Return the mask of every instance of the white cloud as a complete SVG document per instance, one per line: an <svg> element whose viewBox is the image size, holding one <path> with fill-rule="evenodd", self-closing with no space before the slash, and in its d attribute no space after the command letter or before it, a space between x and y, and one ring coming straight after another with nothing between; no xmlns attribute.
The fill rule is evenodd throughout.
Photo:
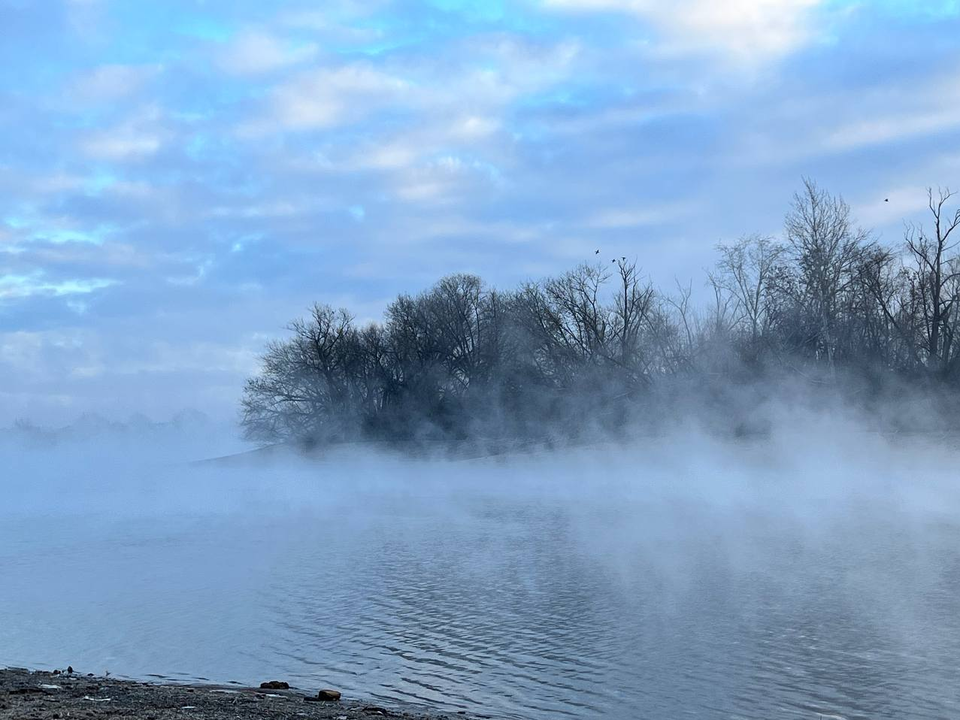
<svg viewBox="0 0 960 720"><path fill-rule="evenodd" d="M239 75L249 75L269 72L305 62L315 57L319 48L314 44L296 45L282 41L272 35L258 31L251 31L239 35L226 49L219 58L219 66L228 73Z"/></svg>
<svg viewBox="0 0 960 720"><path fill-rule="evenodd" d="M345 122L365 117L377 109L402 99L405 92L412 92L410 85L405 81L364 65L357 64L331 69L327 68L303 73L294 79L277 87L273 92L266 115L246 124L240 128L242 135L255 136L277 130L301 130L330 128Z"/></svg>
<svg viewBox="0 0 960 720"><path fill-rule="evenodd" d="M103 0L65 0L66 18L71 29L76 36L89 43L99 42L104 36L104 22L105 10Z"/></svg>
<svg viewBox="0 0 960 720"><path fill-rule="evenodd" d="M930 107L924 109L918 108L876 116L866 120L856 120L843 124L829 133L824 143L827 148L834 150L847 150L906 139L912 137L932 134L960 127L960 109L955 105L951 107L934 108Z"/></svg>
<svg viewBox="0 0 960 720"><path fill-rule="evenodd" d="M243 344L224 344L202 341L191 343L174 343L158 341L149 344L141 356L116 364L113 370L120 374L167 373L189 370L206 373L217 372L227 373L240 377L252 374L259 366L259 343L249 341Z"/></svg>
<svg viewBox="0 0 960 720"><path fill-rule="evenodd" d="M35 192L42 195L51 194L58 194L66 192L75 191L81 189L85 186L86 180L83 176L70 174L61 172L57 172L52 174L36 177L30 180L29 185L30 189Z"/></svg>
<svg viewBox="0 0 960 720"><path fill-rule="evenodd" d="M577 41L564 41L548 44L529 42L517 36L497 35L470 39L458 48L458 55L451 63L439 62L434 65L426 83L431 89L428 99L432 105L458 115L491 112L506 105L520 97L551 87L575 75L583 47Z"/></svg>
<svg viewBox="0 0 960 720"><path fill-rule="evenodd" d="M164 279L170 284L177 286L194 286L200 283L206 276L210 269L214 266L215 260L213 255L209 255L199 256L195 254L188 254L177 259L184 262L191 270L190 274L182 275L169 276Z"/></svg>
<svg viewBox="0 0 960 720"><path fill-rule="evenodd" d="M669 3L658 0L543 0L548 7L585 12L617 12L635 15L653 24L665 36L658 49L669 52L687 52L718 51L735 61L751 64L755 62L784 55L804 44L810 37L811 11L822 4L824 0L675 0Z"/></svg>
<svg viewBox="0 0 960 720"><path fill-rule="evenodd" d="M80 145L82 152L95 159L119 161L143 159L156 153L162 147L164 132L160 124L160 111L155 108L146 108L117 126L105 130L92 133L83 138Z"/></svg>
<svg viewBox="0 0 960 720"><path fill-rule="evenodd" d="M58 331L35 332L19 331L0 333L0 364L9 376L15 373L21 380L29 376L42 379L50 369L45 361L46 350L50 347L69 348L71 339L68 332Z"/></svg>
<svg viewBox="0 0 960 720"><path fill-rule="evenodd" d="M916 219L922 223L928 220L928 202L927 187L917 184L894 187L880 193L871 193L869 198L853 204L852 211L857 220L868 227L882 227L894 230L902 230L904 222Z"/></svg>
<svg viewBox="0 0 960 720"><path fill-rule="evenodd" d="M299 201L283 200L277 200L272 202L256 203L252 204L248 202L240 204L215 206L209 212L209 217L230 218L267 218L271 219L295 217L304 215L311 211L319 208L318 203L307 203Z"/></svg>
<svg viewBox="0 0 960 720"><path fill-rule="evenodd" d="M422 147L416 147L411 143L397 140L374 144L359 151L352 160L351 166L364 169L391 170L408 167L416 162L422 151Z"/></svg>
<svg viewBox="0 0 960 720"><path fill-rule="evenodd" d="M86 294L114 285L116 281L102 278L72 279L57 281L46 279L44 273L38 271L25 275L9 274L0 276L0 300L20 299L38 295L58 297L71 295Z"/></svg>
<svg viewBox="0 0 960 720"><path fill-rule="evenodd" d="M851 87L816 95L788 96L757 119L751 118L756 124L748 125L730 159L738 163L779 164L800 159L855 151L871 147L894 147L899 143L957 132L960 128L960 90L955 66L947 72L934 74L919 82L912 78L881 82L867 88Z"/></svg>
<svg viewBox="0 0 960 720"><path fill-rule="evenodd" d="M73 79L67 90L67 96L74 101L84 103L107 102L117 100L135 93L151 78L161 72L162 67L158 65L129 65L109 64L100 66Z"/></svg>
<svg viewBox="0 0 960 720"><path fill-rule="evenodd" d="M456 119L450 126L450 137L468 141L484 138L490 136L500 128L501 124L498 120L494 118L475 115L469 115Z"/></svg>
<svg viewBox="0 0 960 720"><path fill-rule="evenodd" d="M118 134L108 132L92 135L83 143L82 147L85 153L97 159L112 160L124 160L152 155L158 151L161 145L159 137L150 133L137 133L126 130Z"/></svg>
<svg viewBox="0 0 960 720"><path fill-rule="evenodd" d="M611 208L596 213L588 217L584 225L589 228L600 229L620 229L640 227L662 224L674 221L685 212L691 209L687 203L670 203L660 205L655 208Z"/></svg>
<svg viewBox="0 0 960 720"><path fill-rule="evenodd" d="M30 243L34 241L48 242L55 244L98 246L102 245L106 238L115 232L116 227L108 223L91 225L70 215L59 212L41 213L31 212L16 216L9 216L3 220L5 228L13 231L8 238L16 243ZM24 252L24 246L14 244L7 252Z"/></svg>
<svg viewBox="0 0 960 720"><path fill-rule="evenodd" d="M489 138L500 128L500 122L493 118L484 116L468 115L454 118L450 120L444 117L432 118L415 131L366 145L357 149L340 167L350 169L390 171L409 170L429 164L426 159L436 154L439 148L455 146L472 146Z"/></svg>
<svg viewBox="0 0 960 720"><path fill-rule="evenodd" d="M436 203L450 201L470 186L474 191L478 188L478 184L497 180L497 172L495 168L475 160L467 160L455 155L445 155L437 159L402 172L395 178L395 195L402 200Z"/></svg>
<svg viewBox="0 0 960 720"><path fill-rule="evenodd" d="M372 63L364 62L305 71L276 86L270 94L260 115L239 125L240 135L256 137L282 130L322 130L366 120L385 107L412 120L415 131L425 138L427 133L458 142L476 142L495 134L503 125L503 114L516 99L550 88L571 76L581 49L579 43L566 41L551 44L531 43L516 37L498 35L469 38L443 56L424 61L395 63L385 71Z"/></svg>

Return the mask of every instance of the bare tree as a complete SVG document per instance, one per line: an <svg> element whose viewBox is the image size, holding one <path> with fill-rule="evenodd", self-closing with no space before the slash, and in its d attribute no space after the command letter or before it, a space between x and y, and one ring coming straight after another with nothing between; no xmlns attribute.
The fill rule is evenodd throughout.
<svg viewBox="0 0 960 720"><path fill-rule="evenodd" d="M864 339L863 354L875 362L885 363L889 367L908 371L920 365L917 325L912 309L910 297L911 275L903 265L900 255L887 248L875 247L863 255L859 273L859 284L863 293L863 307L858 315Z"/></svg>
<svg viewBox="0 0 960 720"><path fill-rule="evenodd" d="M863 252L869 243L869 233L854 226L849 207L840 196L832 196L809 179L804 179L804 189L795 195L785 221L787 245L797 272L798 306L805 316L803 320L808 329L805 341L812 349L816 358L825 360L832 366L835 362L837 347L836 333L843 307L844 294L849 290L857 278L857 268Z"/></svg>
<svg viewBox="0 0 960 720"><path fill-rule="evenodd" d="M642 280L636 262L622 259L617 262L618 277L611 322L613 337L616 344L616 359L622 368L643 368L643 356L642 340L645 326L649 326L649 320L655 304L656 292L652 285Z"/></svg>
<svg viewBox="0 0 960 720"><path fill-rule="evenodd" d="M548 313L548 321L557 334L561 342L578 354L580 358L589 362L595 362L606 355L606 346L611 330L607 313L603 305L602 288L609 279L609 274L601 266L582 265L558 278L547 281L543 287L548 302L545 309Z"/></svg>
<svg viewBox="0 0 960 720"><path fill-rule="evenodd" d="M921 225L909 226L904 240L915 266L912 281L912 288L915 308L922 323L922 342L928 368L940 373L950 372L958 356L957 317L957 302L960 297L960 261L954 252L960 239L954 240L952 236L960 223L960 208L951 215L945 207L955 194L948 189L939 191L935 197L932 187L928 192L928 206L933 219L932 235Z"/></svg>
<svg viewBox="0 0 960 720"><path fill-rule="evenodd" d="M750 357L755 359L761 350L760 346L768 330L771 318L770 309L770 296L776 271L784 253L784 247L771 238L759 235L743 236L732 245L719 245L720 260L715 271L708 275L718 297L718 307L721 307L719 296L726 295L732 301L723 307L732 307L732 324L745 333Z"/></svg>
<svg viewBox="0 0 960 720"><path fill-rule="evenodd" d="M774 367L829 383L808 369L819 364L868 380L865 386L880 387L882 377L910 378L922 373L946 387L960 386L960 209L948 211L954 193L929 191L930 226L909 226L901 250L880 247L855 225L845 202L805 180L786 217L784 243L756 234L719 247L719 262L708 274L715 305L705 317L696 308L691 284L678 283L675 292L660 293L625 256L611 264L582 265L560 276L526 284L512 293L490 290L477 276L452 274L418 296L401 295L386 308L385 321L358 328L348 312L321 305L289 326L290 338L267 345L259 373L247 381L241 405L243 426L249 438L333 441L357 437L384 439L571 436L588 420L610 432L643 415L644 402L719 376L748 382Z"/></svg>
<svg viewBox="0 0 960 720"><path fill-rule="evenodd" d="M275 439L281 437L342 437L347 433L355 432L359 408L363 403L363 384L356 382L362 367L362 349L349 312L318 304L314 306L308 319L295 321L288 327L294 335L289 341L270 343L262 359L261 374L247 382L242 403L242 421L249 436L258 439Z"/></svg>

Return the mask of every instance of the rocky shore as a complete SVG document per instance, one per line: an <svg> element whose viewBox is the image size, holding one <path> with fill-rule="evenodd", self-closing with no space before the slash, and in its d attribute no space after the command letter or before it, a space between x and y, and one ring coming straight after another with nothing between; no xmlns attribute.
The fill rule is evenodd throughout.
<svg viewBox="0 0 960 720"><path fill-rule="evenodd" d="M327 689L307 691L288 688L284 681L266 681L260 689L231 686L153 684L81 674L71 671L42 672L19 669L0 669L0 720L180 720L300 720L307 719L354 720L390 717L414 720L445 720L451 716L440 714L428 714L409 709L390 709L362 702L339 698L339 692Z"/></svg>

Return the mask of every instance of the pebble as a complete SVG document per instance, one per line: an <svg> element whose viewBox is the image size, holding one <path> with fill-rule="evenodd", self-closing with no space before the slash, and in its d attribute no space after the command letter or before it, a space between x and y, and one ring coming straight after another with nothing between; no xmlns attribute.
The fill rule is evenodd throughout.
<svg viewBox="0 0 960 720"><path fill-rule="evenodd" d="M282 681L273 680L271 681L262 682L260 686L261 689L268 689L272 690L285 689L283 690L289 689L290 685L286 682Z"/></svg>
<svg viewBox="0 0 960 720"><path fill-rule="evenodd" d="M373 714L378 714L384 716L389 716L391 713L384 708L377 706L369 705L361 708L362 712Z"/></svg>

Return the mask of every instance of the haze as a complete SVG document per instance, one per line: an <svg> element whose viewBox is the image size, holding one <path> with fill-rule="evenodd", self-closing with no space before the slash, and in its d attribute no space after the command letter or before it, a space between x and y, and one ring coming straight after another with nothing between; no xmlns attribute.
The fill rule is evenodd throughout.
<svg viewBox="0 0 960 720"><path fill-rule="evenodd" d="M26 450L22 437L4 440L0 542L4 584L0 599L0 662L50 668L68 661L92 672L154 679L254 683L267 674L280 674L303 687L331 683L354 696L501 717L607 717L655 712L713 717L945 717L960 699L950 674L960 643L956 593L959 496L950 472L959 459L956 442L924 437L886 437L870 430L851 411L807 412L790 405L763 440L722 441L691 424L652 439L474 460L414 459L353 445L311 460L283 454L196 465L179 462L198 448L187 433L126 430L74 441Z"/></svg>

